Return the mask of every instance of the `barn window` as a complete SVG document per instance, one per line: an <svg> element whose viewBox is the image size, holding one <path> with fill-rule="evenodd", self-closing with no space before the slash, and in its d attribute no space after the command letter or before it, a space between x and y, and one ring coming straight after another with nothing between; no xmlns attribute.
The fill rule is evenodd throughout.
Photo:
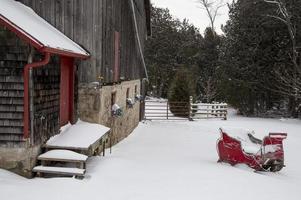
<svg viewBox="0 0 301 200"><path fill-rule="evenodd" d="M111 95L111 108L116 102L116 92L113 92Z"/></svg>
<svg viewBox="0 0 301 200"><path fill-rule="evenodd" d="M134 99L130 98L130 94L129 96L130 92L130 88L127 88L126 95L126 107L129 108L133 108L134 104Z"/></svg>
<svg viewBox="0 0 301 200"><path fill-rule="evenodd" d="M130 88L127 88L126 95L126 99L128 99L129 98Z"/></svg>
<svg viewBox="0 0 301 200"><path fill-rule="evenodd" d="M130 102L129 96L130 90L130 88L127 88L126 93L126 107L129 108Z"/></svg>
<svg viewBox="0 0 301 200"><path fill-rule="evenodd" d="M135 85L135 95L137 95L137 85Z"/></svg>

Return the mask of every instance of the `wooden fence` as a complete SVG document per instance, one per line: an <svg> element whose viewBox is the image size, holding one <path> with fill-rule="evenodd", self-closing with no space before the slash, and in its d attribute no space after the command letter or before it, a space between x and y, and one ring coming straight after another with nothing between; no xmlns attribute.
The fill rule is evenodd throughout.
<svg viewBox="0 0 301 200"><path fill-rule="evenodd" d="M145 119L148 120L187 120L187 119L189 115L189 103L185 102L171 102L164 100L146 100L145 103ZM173 113L171 110L171 104L173 108Z"/></svg>
<svg viewBox="0 0 301 200"><path fill-rule="evenodd" d="M214 103L210 104L198 103L193 103L193 99L191 97L189 102L170 102L166 100L145 100L145 120L190 120L201 119L220 118L226 120L227 118L227 104L223 103Z"/></svg>
<svg viewBox="0 0 301 200"><path fill-rule="evenodd" d="M226 120L227 120L227 104L221 103L220 105L219 103L213 104L207 104L200 103L196 104L192 104L192 106L191 111L192 109L191 118L194 119L203 119L216 118L220 118Z"/></svg>

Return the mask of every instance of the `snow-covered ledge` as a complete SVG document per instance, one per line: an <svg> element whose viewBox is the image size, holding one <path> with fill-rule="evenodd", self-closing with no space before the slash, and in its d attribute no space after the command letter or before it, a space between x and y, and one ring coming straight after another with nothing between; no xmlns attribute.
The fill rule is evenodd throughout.
<svg viewBox="0 0 301 200"><path fill-rule="evenodd" d="M111 129L107 127L99 124L90 123L79 120L78 121L75 125L68 124L62 127L61 130L60 134L57 135L52 137L47 141L46 146L48 148L61 148L74 150L89 151L92 145L96 143L107 134L108 134L110 130Z"/></svg>

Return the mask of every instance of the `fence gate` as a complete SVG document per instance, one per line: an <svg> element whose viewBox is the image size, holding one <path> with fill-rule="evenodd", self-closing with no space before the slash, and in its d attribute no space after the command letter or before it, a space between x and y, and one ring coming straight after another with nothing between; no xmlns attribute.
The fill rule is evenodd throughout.
<svg viewBox="0 0 301 200"><path fill-rule="evenodd" d="M172 102L165 100L151 99L153 100L145 100L145 120L188 120L201 119L220 118L226 120L227 118L227 104L220 104L218 103L214 104L192 103L194 99L190 98L190 102Z"/></svg>
<svg viewBox="0 0 301 200"><path fill-rule="evenodd" d="M145 119L148 120L187 120L189 117L189 103L185 102L171 102L164 100L146 100L145 103ZM172 105L173 112L171 112L171 107Z"/></svg>

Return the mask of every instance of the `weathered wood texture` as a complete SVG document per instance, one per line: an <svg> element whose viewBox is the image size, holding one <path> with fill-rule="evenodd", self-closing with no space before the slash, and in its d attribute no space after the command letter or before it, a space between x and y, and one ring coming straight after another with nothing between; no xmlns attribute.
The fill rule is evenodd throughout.
<svg viewBox="0 0 301 200"><path fill-rule="evenodd" d="M23 105L24 91L23 70L28 61L28 56L30 51L30 47L22 41L13 33L0 26L0 142L17 142L22 141L23 135ZM40 143L59 131L59 99L60 69L58 61L58 58L53 58L47 66L33 71L34 77L34 104L33 108L35 113L34 118L34 141ZM41 55L36 53L33 60L36 61L41 59Z"/></svg>
<svg viewBox="0 0 301 200"><path fill-rule="evenodd" d="M102 76L105 83L110 83L114 82L114 71L116 56L115 32L119 32L120 38L119 67L119 81L126 80L134 80L144 77L144 72L140 55L138 49L131 6L131 0L38 0L19 0L32 8L41 16L72 39L87 49L92 55L91 59L86 61L78 62L79 71L78 78L80 83L87 83L99 81ZM24 95L23 82L23 69L27 62L29 51L29 46L21 41L14 34L2 28L0 30L0 141L21 141L23 134L23 99ZM35 142L40 143L59 131L59 89L60 77L59 62L58 58L53 58L49 64L43 68L34 70L34 86L35 90L34 95L34 128ZM147 33L145 7L145 0L134 0L135 4L135 10L142 47L144 48L144 43ZM36 54L33 60L36 61L40 59L41 55Z"/></svg>
<svg viewBox="0 0 301 200"><path fill-rule="evenodd" d="M56 57L52 57L51 62L47 66L40 68L34 69L33 75L34 83L34 107L33 105L34 113L34 143L39 144L44 142L54 135L57 134L60 128L59 118L60 108L60 68L59 59Z"/></svg>
<svg viewBox="0 0 301 200"><path fill-rule="evenodd" d="M19 0L34 9L37 13L69 37L87 49L92 55L89 60L79 63L79 79L80 83L88 83L98 81L103 76L105 84L114 82L114 62L115 58L114 39L115 31L120 32L120 75L121 79L128 80L140 79L145 76L137 44L135 37L133 17L131 6L131 0L52 0ZM135 12L137 16L138 26L142 45L144 48L144 43L147 33L145 7L145 0L134 0L135 4Z"/></svg>
<svg viewBox="0 0 301 200"><path fill-rule="evenodd" d="M23 67L27 62L27 58L29 47L21 41L17 39L15 35L0 26L0 140L11 141L21 141L23 134L23 80L22 75L23 71Z"/></svg>

